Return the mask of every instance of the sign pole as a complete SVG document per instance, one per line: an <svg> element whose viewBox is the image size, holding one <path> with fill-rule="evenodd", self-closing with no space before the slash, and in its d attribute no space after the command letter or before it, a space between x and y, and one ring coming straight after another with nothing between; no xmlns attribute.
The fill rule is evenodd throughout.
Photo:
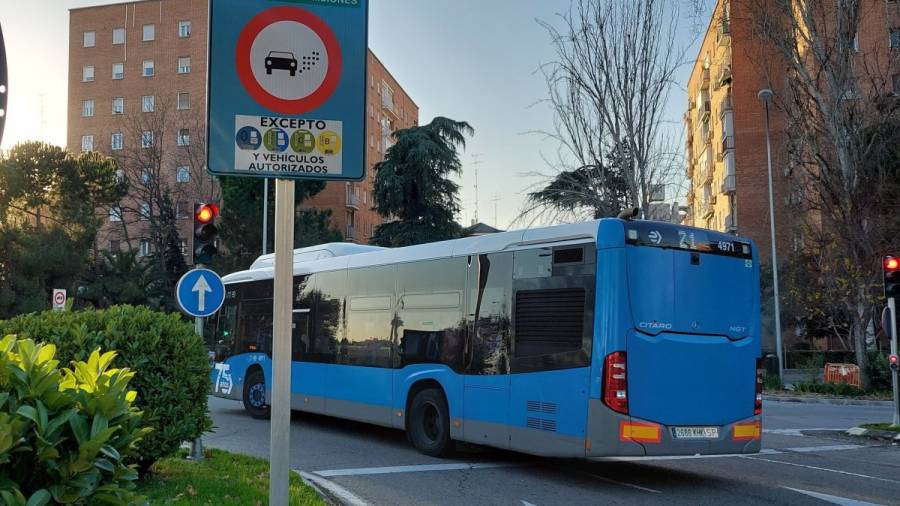
<svg viewBox="0 0 900 506"><path fill-rule="evenodd" d="M888 304L890 316L891 334L891 354L896 355L898 351L897 321L896 308L896 298L890 297L888 300ZM892 425L900 425L900 381L898 381L898 371L892 368L893 412L893 418Z"/></svg>
<svg viewBox="0 0 900 506"><path fill-rule="evenodd" d="M287 506L288 502L290 470L289 466L290 442L292 316L293 302L292 290L293 282L293 255L295 199L295 185L293 180L285 179L276 179L275 210L275 231L274 314L272 361L272 376L273 380L271 406L270 449L270 481L269 504L273 506Z"/></svg>

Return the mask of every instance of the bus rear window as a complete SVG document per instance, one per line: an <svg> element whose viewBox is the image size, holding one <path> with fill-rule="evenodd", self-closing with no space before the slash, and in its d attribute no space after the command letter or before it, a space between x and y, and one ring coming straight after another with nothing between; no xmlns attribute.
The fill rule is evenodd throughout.
<svg viewBox="0 0 900 506"><path fill-rule="evenodd" d="M752 259L752 248L749 242L724 233L690 227L683 227L671 224L655 222L632 221L625 223L625 243L633 245L656 247L670 249L679 249L747 259Z"/></svg>

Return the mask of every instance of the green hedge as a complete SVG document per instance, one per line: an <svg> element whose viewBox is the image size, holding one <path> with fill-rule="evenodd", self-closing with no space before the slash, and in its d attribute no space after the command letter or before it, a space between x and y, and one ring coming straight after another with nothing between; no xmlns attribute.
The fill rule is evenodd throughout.
<svg viewBox="0 0 900 506"><path fill-rule="evenodd" d="M59 361L54 359L56 350L53 344L37 344L30 339L20 340L8 335L0 340L0 501L9 506L42 506L50 503L126 505L136 503L138 499L132 492L138 473L124 461L135 452L135 444L151 430L143 426L141 412L132 405L136 393L128 387L134 373L126 369L113 369L109 367L116 354L93 351L86 362L73 362L71 369L59 368Z"/></svg>
<svg viewBox="0 0 900 506"><path fill-rule="evenodd" d="M114 367L126 367L137 373L131 384L138 394L135 405L144 412L144 422L154 429L138 445L137 462L143 472L158 458L173 455L183 441L193 440L213 427L207 411L207 395L209 391L209 364L205 346L201 337L195 334L193 327L176 314L159 313L144 307L115 306L105 310L68 311L35 313L0 322L0 335L16 334L20 337L51 343L57 346L57 358L64 364L74 360L84 360L98 347L105 350L117 350L119 354L113 363Z"/></svg>

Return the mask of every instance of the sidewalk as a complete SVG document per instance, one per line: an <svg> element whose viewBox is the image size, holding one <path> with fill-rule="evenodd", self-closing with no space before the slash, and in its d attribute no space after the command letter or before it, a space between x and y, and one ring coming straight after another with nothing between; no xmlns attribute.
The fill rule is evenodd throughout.
<svg viewBox="0 0 900 506"><path fill-rule="evenodd" d="M779 393L763 393L763 399L769 401L786 402L809 403L840 405L893 406L892 400L867 399L865 398L845 397L838 397L815 394L803 394L787 392Z"/></svg>

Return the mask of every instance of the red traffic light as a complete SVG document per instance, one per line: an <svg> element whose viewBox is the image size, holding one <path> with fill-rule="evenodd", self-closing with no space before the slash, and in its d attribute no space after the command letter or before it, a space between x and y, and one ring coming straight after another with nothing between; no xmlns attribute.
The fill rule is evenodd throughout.
<svg viewBox="0 0 900 506"><path fill-rule="evenodd" d="M897 356L899 355L893 354L889 356L890 365L894 367L898 366L898 360L900 360L900 357Z"/></svg>
<svg viewBox="0 0 900 506"><path fill-rule="evenodd" d="M219 213L218 207L214 204L203 204L198 206L195 215L197 221L202 224L208 223L217 217Z"/></svg>
<svg viewBox="0 0 900 506"><path fill-rule="evenodd" d="M900 259L890 256L886 256L883 261L884 268L886 271L890 271L897 270L900 266Z"/></svg>

